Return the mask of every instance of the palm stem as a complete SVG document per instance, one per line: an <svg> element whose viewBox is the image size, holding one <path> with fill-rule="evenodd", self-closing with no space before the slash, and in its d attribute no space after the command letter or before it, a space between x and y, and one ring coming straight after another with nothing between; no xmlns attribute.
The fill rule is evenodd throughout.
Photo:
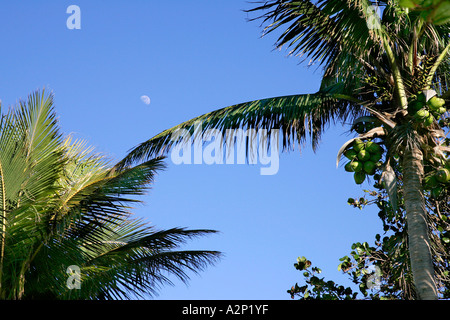
<svg viewBox="0 0 450 320"><path fill-rule="evenodd" d="M421 182L423 175L423 156L421 151L416 147L406 148L403 161L404 171L404 198L406 214L408 237L411 267L415 286L419 299L426 300L437 300L437 291L434 279L434 270L428 232L427 216Z"/></svg>

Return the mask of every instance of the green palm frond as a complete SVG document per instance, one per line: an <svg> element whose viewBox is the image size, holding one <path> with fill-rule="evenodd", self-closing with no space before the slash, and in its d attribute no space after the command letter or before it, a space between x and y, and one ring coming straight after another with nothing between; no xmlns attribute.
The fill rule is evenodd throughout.
<svg viewBox="0 0 450 320"><path fill-rule="evenodd" d="M36 92L3 115L0 121L0 299L7 299L72 299L126 298L133 294L155 293L160 285L170 283L164 273L173 274L186 282L188 271L198 272L218 259L220 255L217 251L179 251L179 245L195 236L203 236L216 231L175 229L157 231L140 221L132 219L130 211L133 205L140 202L139 198L150 189L157 171L164 169L164 157L153 158L139 165L118 169L103 155L97 154L82 141L74 141L70 138L62 139L53 105L52 95ZM79 266L83 272L84 291L71 291L67 286L67 266Z"/></svg>
<svg viewBox="0 0 450 320"><path fill-rule="evenodd" d="M358 73L355 69L367 67L367 62L379 59L382 54L382 48L379 41L380 33L386 33L383 28L375 28L374 24L379 22L374 17L371 7L373 3L367 0L349 1L334 0L330 1L316 1L273 0L264 2L258 7L246 11L249 12L264 12L261 15L250 20L260 19L265 27L264 34L269 34L277 32L281 33L276 42L278 49L286 45L289 49L289 54L299 56L310 59L309 64L317 63L325 66L325 78L336 77L335 81L347 81L357 78ZM384 1L380 1L381 6Z"/></svg>
<svg viewBox="0 0 450 320"><path fill-rule="evenodd" d="M349 53L362 53L365 49L374 50L378 45L373 41L367 25L369 1L360 0L356 1L319 1L315 3L308 1L275 0L265 2L259 6L246 12L265 11L263 15L253 19L263 19L263 24L267 24L264 30L266 34L276 31L280 28L284 28L276 43L277 47L287 46L291 48L290 54L307 55L311 60L326 64L337 55L341 50L345 50Z"/></svg>
<svg viewBox="0 0 450 320"><path fill-rule="evenodd" d="M100 241L93 243L83 238L66 237L43 249L34 263L35 270L42 270L46 268L49 272L40 276L31 270L29 277L37 280L31 283L28 292L32 294L45 295L60 299L126 299L145 294L155 296L163 285L171 285L170 276L174 276L184 282L190 280L187 271L197 273L218 260L220 253L216 251L209 251L175 250L194 237L202 236L217 232L212 230L188 230L181 228L174 228L167 230L157 231L140 220L133 220L122 217L108 223ZM75 290L68 288L62 279L67 279L66 268L71 265L79 266L81 273L81 290Z"/></svg>
<svg viewBox="0 0 450 320"><path fill-rule="evenodd" d="M64 229L64 236L69 237L78 237L89 238L89 241L94 242L102 238L102 233L108 231L107 222L112 221L120 217L128 215L130 206L140 202L136 197L145 194L153 180L155 172L164 168L163 158L154 158L138 166L120 171L113 171L109 168L103 170L103 172L91 176L91 180L82 180L82 184L75 185L76 192L66 198L62 198L63 202L60 206L61 210L55 218L56 228L60 228ZM97 171L90 169L93 172Z"/></svg>
<svg viewBox="0 0 450 320"><path fill-rule="evenodd" d="M0 222L2 232L0 257L0 296L5 298L5 291L1 290L10 283L14 288L22 278L24 269L36 242L45 238L46 229L41 222L45 219L53 202L52 195L57 191L55 182L58 178L64 164L60 142L60 134L53 108L52 96L47 96L36 92L29 96L27 102L21 102L17 108L11 109L2 118L0 129L0 156L2 195L1 207L2 215ZM11 268L15 270L17 276L7 273Z"/></svg>
<svg viewBox="0 0 450 320"><path fill-rule="evenodd" d="M218 251L195 251L189 250L177 251L181 244L194 237L202 236L216 232L211 230L187 230L183 228L176 228L160 231L154 231L153 228L144 228L140 220L122 224L113 230L114 234L97 249L97 255L87 261L82 269L93 271L97 266L109 266L96 273L96 277L108 280L109 285L102 281L102 287L94 290L100 290L104 293L109 292L104 298L112 298L116 295L124 294L118 290L117 283L125 287L132 287L132 283L139 283L138 290L131 290L131 293L137 294L141 293L156 294L159 287L164 284L172 284L168 276L173 275L184 282L189 279L186 270L196 273L217 260L220 255ZM93 286L98 284L95 278L90 276L88 281L84 283L87 287L87 291L93 290Z"/></svg>
<svg viewBox="0 0 450 320"><path fill-rule="evenodd" d="M240 129L252 129L257 130L266 128L269 139L274 129L278 130L282 138L282 145L283 149L293 148L294 143L304 144L307 139L311 140L314 150L318 145L322 134L329 124L338 120L345 121L349 118L351 119L363 113L358 100L337 90L334 91L330 89L327 93L325 90L314 94L283 96L252 101L223 108L197 117L166 130L137 146L118 164L119 168L137 161L144 161L154 156L163 154L179 141L173 136L181 130L194 139L201 134L207 134L209 129L218 129L225 138L227 130ZM180 139L185 139L187 135L180 135ZM201 132L197 129L201 127Z"/></svg>

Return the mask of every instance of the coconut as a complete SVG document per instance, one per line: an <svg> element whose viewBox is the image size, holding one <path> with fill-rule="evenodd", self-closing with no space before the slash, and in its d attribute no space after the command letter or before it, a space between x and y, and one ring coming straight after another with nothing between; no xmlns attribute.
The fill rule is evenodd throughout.
<svg viewBox="0 0 450 320"><path fill-rule="evenodd" d="M418 110L415 115L418 119L425 120L429 115L430 114L429 111L424 108L423 108L419 110Z"/></svg>
<svg viewBox="0 0 450 320"><path fill-rule="evenodd" d="M363 167L363 164L359 161L351 161L350 163L350 167L351 167L353 172L358 172L362 171Z"/></svg>
<svg viewBox="0 0 450 320"><path fill-rule="evenodd" d="M414 114L424 106L424 103L416 100L414 100L409 103L408 104L408 113L413 114Z"/></svg>
<svg viewBox="0 0 450 320"><path fill-rule="evenodd" d="M445 105L445 100L436 96L433 96L427 103L432 110L437 110Z"/></svg>
<svg viewBox="0 0 450 320"><path fill-rule="evenodd" d="M437 111L438 114L442 114L446 112L447 111L445 107L440 107Z"/></svg>
<svg viewBox="0 0 450 320"><path fill-rule="evenodd" d="M450 171L447 169L443 168L443 169L438 170L435 175L438 182L445 183L449 181L450 179Z"/></svg>
<svg viewBox="0 0 450 320"><path fill-rule="evenodd" d="M370 154L369 152L365 150L360 150L362 151L359 151L357 156L359 160L364 161L366 161L370 159Z"/></svg>
<svg viewBox="0 0 450 320"><path fill-rule="evenodd" d="M357 152L356 151L352 149L349 149L344 152L344 156L348 158L350 160L352 160L356 158L357 154Z"/></svg>
<svg viewBox="0 0 450 320"><path fill-rule="evenodd" d="M349 172L353 172L354 171L352 166L352 162L348 162L344 167L345 171Z"/></svg>
<svg viewBox="0 0 450 320"><path fill-rule="evenodd" d="M373 162L369 160L369 161L364 162L363 166L364 172L368 174L369 175L373 175L375 172L376 168L376 164Z"/></svg>
<svg viewBox="0 0 450 320"><path fill-rule="evenodd" d="M354 150L357 152L358 152L364 149L365 147L365 145L363 141L359 139L355 139L353 145Z"/></svg>
<svg viewBox="0 0 450 320"><path fill-rule="evenodd" d="M430 114L425 120L424 123L425 126L429 126L433 123L435 119L433 115Z"/></svg>
<svg viewBox="0 0 450 320"><path fill-rule="evenodd" d="M423 181L425 186L425 187L430 189L436 187L438 184L438 182L435 175L430 175L432 176L426 176Z"/></svg>
<svg viewBox="0 0 450 320"><path fill-rule="evenodd" d="M377 143L370 141L366 143L365 150L367 150L369 153L374 154L382 153L382 149Z"/></svg>
<svg viewBox="0 0 450 320"><path fill-rule="evenodd" d="M422 92L418 92L417 99L419 101L425 103L426 101L426 97L424 93Z"/></svg>
<svg viewBox="0 0 450 320"><path fill-rule="evenodd" d="M375 163L379 161L382 157L382 153L374 153L376 154L371 154L370 158L369 160Z"/></svg>
<svg viewBox="0 0 450 320"><path fill-rule="evenodd" d="M431 196L436 199L437 198L439 197L443 190L442 186L438 186L436 187L431 189Z"/></svg>
<svg viewBox="0 0 450 320"><path fill-rule="evenodd" d="M355 172L354 175L354 179L357 185L358 184L362 184L364 181L366 177L366 176L365 172L361 171L359 172Z"/></svg>

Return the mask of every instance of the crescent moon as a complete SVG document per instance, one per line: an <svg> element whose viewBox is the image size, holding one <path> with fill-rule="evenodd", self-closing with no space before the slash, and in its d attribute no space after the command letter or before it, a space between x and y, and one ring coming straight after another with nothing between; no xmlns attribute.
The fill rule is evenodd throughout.
<svg viewBox="0 0 450 320"><path fill-rule="evenodd" d="M146 95L144 95L140 97L141 101L146 104L149 105L151 101L149 97Z"/></svg>

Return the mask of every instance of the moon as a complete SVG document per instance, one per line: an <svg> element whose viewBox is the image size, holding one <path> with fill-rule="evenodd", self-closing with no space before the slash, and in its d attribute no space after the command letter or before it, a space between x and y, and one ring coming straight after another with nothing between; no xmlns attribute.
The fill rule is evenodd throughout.
<svg viewBox="0 0 450 320"><path fill-rule="evenodd" d="M146 104L147 105L149 105L151 101L149 97L146 95L142 95L140 98L142 102Z"/></svg>

